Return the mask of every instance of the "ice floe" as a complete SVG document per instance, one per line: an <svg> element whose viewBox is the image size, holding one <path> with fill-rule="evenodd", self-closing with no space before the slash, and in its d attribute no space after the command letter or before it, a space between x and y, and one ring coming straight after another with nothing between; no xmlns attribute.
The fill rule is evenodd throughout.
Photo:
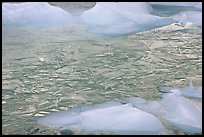
<svg viewBox="0 0 204 137"><path fill-rule="evenodd" d="M87 31L95 34L111 36L121 36L153 29L171 24L177 22L185 24L190 23L195 26L202 26L202 11L199 9L202 9L202 3L184 3L180 2L176 3L158 3L136 2L97 2L94 7L85 11L79 16L74 16L65 10L56 6L52 6L46 2L27 2L23 3L19 3L15 4L9 3L2 3L2 22L3 26L42 26L47 27L55 25L65 25L76 24L88 27L87 28ZM159 16L158 14L154 14L154 7L151 5L169 5L173 7L167 10L171 10L177 5L177 11L182 11L180 12L175 12L175 14L166 16ZM185 8L185 10L178 8L179 6L182 7L189 6L198 8L190 11ZM160 8L156 10L162 10Z"/></svg>
<svg viewBox="0 0 204 137"><path fill-rule="evenodd" d="M57 25L63 25L71 23L75 22L74 21L73 16L64 10L60 8L53 6L50 5L46 2L26 2L24 3L19 3L15 4L9 3L3 3L2 6L2 23L3 25L22 26L38 26Z"/></svg>
<svg viewBox="0 0 204 137"><path fill-rule="evenodd" d="M86 105L66 111L62 112L55 112L43 117L38 118L38 123L45 126L53 127L57 127L65 129L74 126L82 130L89 132L94 132L98 131L105 132L110 132L114 134L158 134L163 131L165 127L159 120L164 120L173 126L184 131L186 133L202 133L202 102L199 100L192 100L183 96L202 98L202 94L191 94L197 92L201 92L202 88L198 90L195 86L194 88L191 81L189 87L185 88L178 88L162 87L158 89L165 94L161 95L161 100L153 101L148 101L142 98L138 97L129 97L118 100L113 100L102 103L96 104Z"/></svg>

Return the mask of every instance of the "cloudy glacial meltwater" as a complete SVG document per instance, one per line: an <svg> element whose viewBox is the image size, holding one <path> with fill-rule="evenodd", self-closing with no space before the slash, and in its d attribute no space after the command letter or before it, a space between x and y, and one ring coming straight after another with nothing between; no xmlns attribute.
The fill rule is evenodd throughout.
<svg viewBox="0 0 204 137"><path fill-rule="evenodd" d="M141 134L150 135L190 135L202 134L202 2L196 2L116 2L48 2L30 2L26 3L2 3L2 134L40 135L44 134L51 135L59 134L68 135L72 134L77 135L81 134L90 135L96 134L137 135Z"/></svg>

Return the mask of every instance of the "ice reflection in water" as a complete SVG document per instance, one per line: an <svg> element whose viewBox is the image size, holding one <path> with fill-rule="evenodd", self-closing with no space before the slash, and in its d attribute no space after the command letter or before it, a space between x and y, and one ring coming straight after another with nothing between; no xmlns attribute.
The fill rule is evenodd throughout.
<svg viewBox="0 0 204 137"><path fill-rule="evenodd" d="M201 86L202 76L202 41L200 32L201 28L195 28L176 30L155 30L132 35L126 37L114 38L99 37L85 33L84 28L77 26L66 27L44 28L45 29L33 28L3 28L2 37L2 126L3 134L58 134L58 129L50 129L40 126L36 123L36 116L41 116L53 111L60 111L85 104L89 104L107 100L131 96L138 96L150 100L158 100L160 95L157 89L158 85L164 85L173 87L187 85L191 78L195 86ZM163 134L183 134L181 131L170 128ZM76 134L79 134L76 130Z"/></svg>

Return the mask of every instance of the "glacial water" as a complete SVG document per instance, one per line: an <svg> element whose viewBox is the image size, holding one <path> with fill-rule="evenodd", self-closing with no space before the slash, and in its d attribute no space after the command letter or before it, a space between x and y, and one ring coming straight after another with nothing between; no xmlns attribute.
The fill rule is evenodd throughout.
<svg viewBox="0 0 204 137"><path fill-rule="evenodd" d="M122 37L113 37L98 36L86 32L85 26L71 25L68 26L40 28L34 27L3 27L2 30L2 134L60 134L58 129L50 128L39 125L36 121L37 117L46 115L50 112L61 111L65 110L85 104L90 104L113 99L118 99L131 96L138 96L148 100L159 100L161 96L157 88L159 86L183 87L188 86L189 81L192 80L194 86L202 86L202 27L191 27L187 29L178 29L160 30L158 29ZM167 129L163 134L184 134L183 132L169 125ZM73 134L88 134L86 133L77 131Z"/></svg>

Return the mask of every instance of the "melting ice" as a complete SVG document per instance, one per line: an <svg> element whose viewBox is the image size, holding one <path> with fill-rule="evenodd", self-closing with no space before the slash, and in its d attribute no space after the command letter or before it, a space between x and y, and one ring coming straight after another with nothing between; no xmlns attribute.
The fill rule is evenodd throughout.
<svg viewBox="0 0 204 137"><path fill-rule="evenodd" d="M159 91L161 92L172 93L182 94L184 96L188 97L201 98L202 100L202 87L194 87L192 83L192 81L190 81L189 86L189 87L178 88L166 87L159 87Z"/></svg>
<svg viewBox="0 0 204 137"><path fill-rule="evenodd" d="M26 3L15 4L7 3L3 3L2 6L2 17L3 25L23 26L38 26L57 25L63 25L68 24L73 22L74 20L71 14L60 8L53 6L50 5L46 2L24 2Z"/></svg>
<svg viewBox="0 0 204 137"><path fill-rule="evenodd" d="M173 23L173 20L170 18L161 17L153 15L151 15L151 6L147 3L136 3L132 2L132 3L128 2L114 3L115 2L109 3L97 2L95 6L91 9L87 11L84 12L81 16L85 24L89 26L90 31L96 33L110 35L120 35L129 34L134 32L138 32L155 28L159 27Z"/></svg>
<svg viewBox="0 0 204 137"><path fill-rule="evenodd" d="M30 2L28 3L22 3L18 4L4 3L2 5L2 17L3 25L20 26L45 26L47 27L51 25L67 25L71 23L81 23L81 25L87 26L88 31L97 34L101 34L111 36L116 36L127 35L132 33L144 31L167 25L172 23L179 22L185 24L189 22L193 24L191 25L202 26L202 3L191 2L191 3L180 2L178 3L161 3L133 2L97 2L93 8L83 12L79 17L73 16L69 13L61 8L49 5L47 2ZM180 7L189 6L198 8L201 11L183 11L174 15L165 17L161 17L157 15L153 14L155 9L151 6L156 4L159 5L172 5L173 10L175 5Z"/></svg>
<svg viewBox="0 0 204 137"><path fill-rule="evenodd" d="M126 104L114 105L113 103L113 106L107 106L103 108L97 107L99 108L94 107L88 110L84 111L80 109L68 111L66 112L60 112L49 115L45 117L41 118L38 119L38 123L43 125L55 127L68 127L68 125L73 126L73 125L77 126L83 130L91 132L91 131L95 131L112 132L115 134L124 134L128 135L135 134L158 134L163 128L162 124L161 123L155 116L151 114L134 107L133 108L131 104Z"/></svg>
<svg viewBox="0 0 204 137"><path fill-rule="evenodd" d="M52 114L38 119L38 123L46 126L55 127L64 127L68 128L74 125L85 131L99 131L112 132L116 134L158 134L165 128L160 121L162 119L166 121L170 124L182 130L187 133L202 133L202 102L200 101L192 100L182 96L187 94L182 94L184 92L187 92L188 96L192 96L196 98L202 98L200 93L199 96L194 96L194 92L199 92L196 90L202 87L193 87L192 83L190 83L190 87L182 88L182 93L178 89L175 93L170 89L176 90L176 88L162 88L161 92L166 92L162 95L162 99L159 101L148 101L139 97L130 97L126 98L116 101L108 101L100 104L96 104L87 106L83 106L78 108L72 109L68 111L52 113Z"/></svg>

